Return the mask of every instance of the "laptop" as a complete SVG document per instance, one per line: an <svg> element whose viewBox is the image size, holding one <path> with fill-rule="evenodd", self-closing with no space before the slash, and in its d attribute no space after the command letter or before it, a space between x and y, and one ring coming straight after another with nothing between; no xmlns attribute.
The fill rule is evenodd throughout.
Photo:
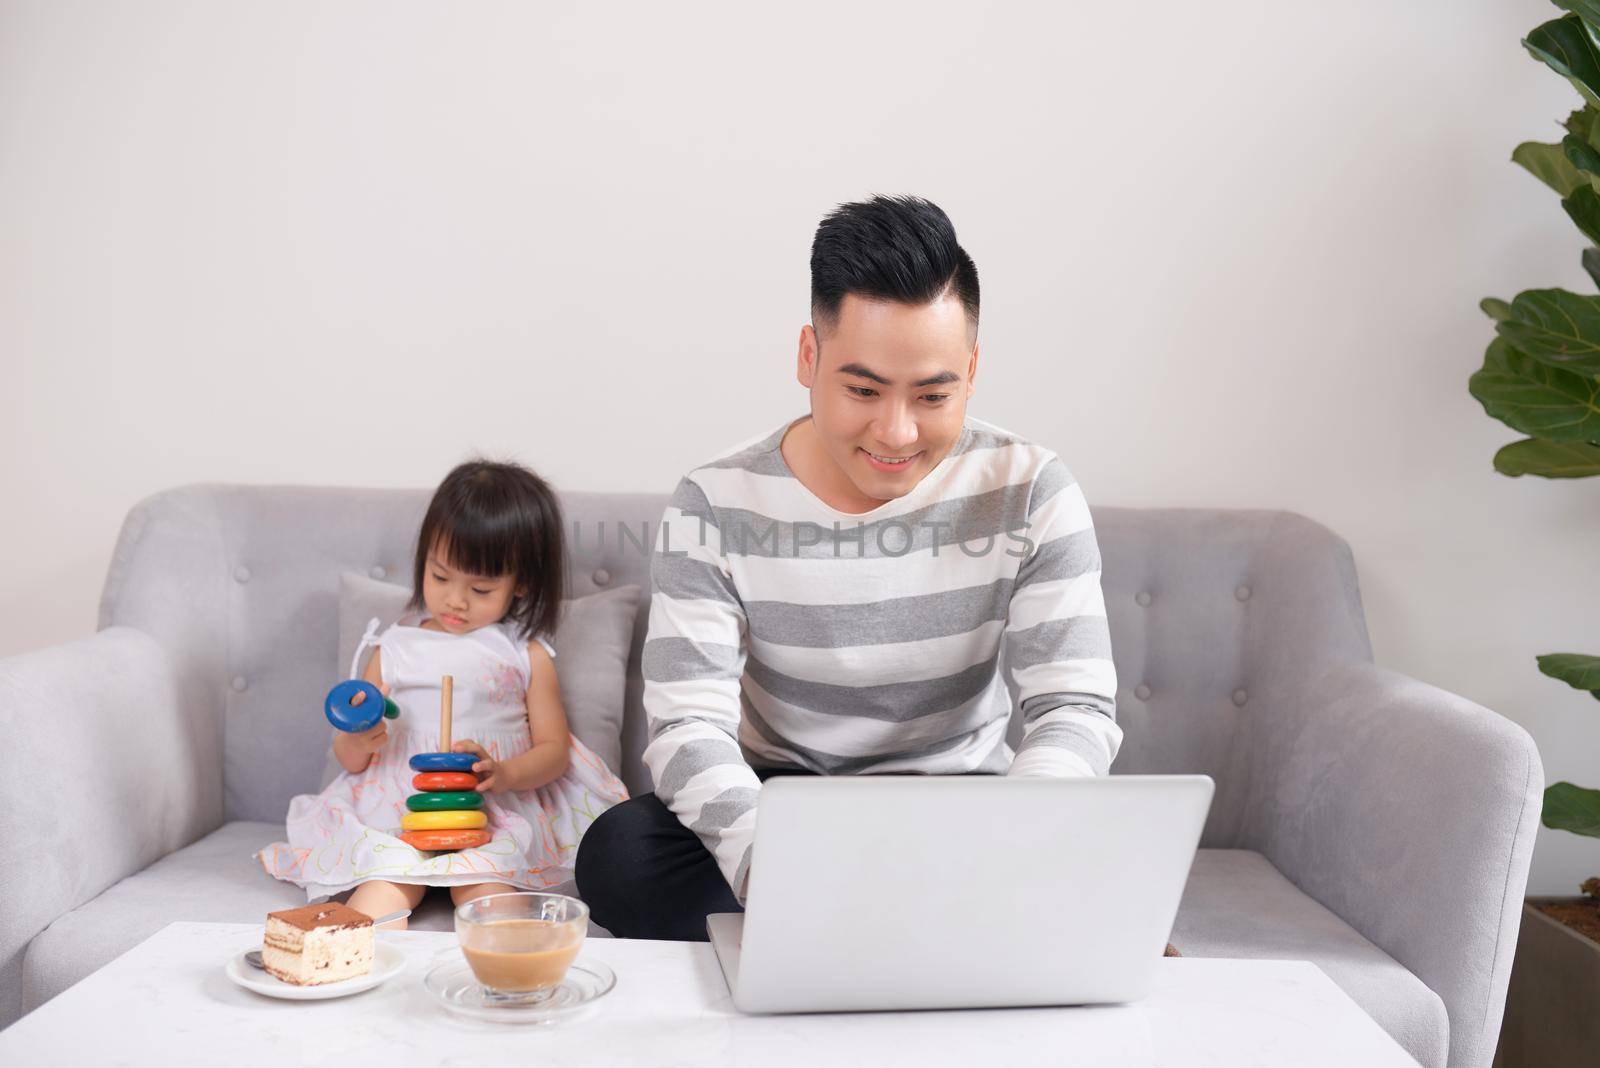
<svg viewBox="0 0 1600 1068"><path fill-rule="evenodd" d="M1205 775L1127 776L1060 780L979 776L774 777L761 787L745 913L708 916L710 937L737 1008L752 1013L941 1009L1131 1002L1146 995L1167 942L1213 795L1214 782Z"/></svg>

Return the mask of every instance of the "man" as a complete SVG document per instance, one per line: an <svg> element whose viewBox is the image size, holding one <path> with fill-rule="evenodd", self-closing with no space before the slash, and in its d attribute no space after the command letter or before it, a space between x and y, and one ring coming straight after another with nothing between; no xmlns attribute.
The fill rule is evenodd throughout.
<svg viewBox="0 0 1600 1068"><path fill-rule="evenodd" d="M643 664L649 741L644 756L657 790L606 811L584 836L576 863L576 882L596 921L618 936L704 940L706 914L739 910L746 890L760 781L773 774L972 773L1085 777L1107 773L1122 741L1114 709L1115 677L1100 580L1100 556L1083 493L1052 452L966 416L978 364L978 274L943 210L923 199L878 197L841 206L819 224L812 250L812 322L800 332L797 375L810 394L811 414L713 459L682 479L664 516L652 561L653 598ZM1004 739L1013 706L999 666L1002 650L1020 699L1025 734L1014 756Z"/></svg>

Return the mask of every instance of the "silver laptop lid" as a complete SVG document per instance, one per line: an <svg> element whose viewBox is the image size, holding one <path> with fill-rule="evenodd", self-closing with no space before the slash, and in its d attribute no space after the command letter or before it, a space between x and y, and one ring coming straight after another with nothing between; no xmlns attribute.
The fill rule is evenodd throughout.
<svg viewBox="0 0 1600 1068"><path fill-rule="evenodd" d="M1131 776L1062 780L978 776L940 777L775 777L762 786L734 1002L745 1011L831 1011L1092 1003L1136 1000L1144 994L1165 946L1212 798L1213 782L1207 776Z"/></svg>

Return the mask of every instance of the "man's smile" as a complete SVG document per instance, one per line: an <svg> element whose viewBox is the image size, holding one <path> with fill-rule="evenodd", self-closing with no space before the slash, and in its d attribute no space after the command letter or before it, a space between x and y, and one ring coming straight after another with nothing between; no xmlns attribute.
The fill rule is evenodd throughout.
<svg viewBox="0 0 1600 1068"><path fill-rule="evenodd" d="M896 456L874 453L868 450L862 449L862 453L867 457L872 466L882 471L894 471L904 469L908 464L922 455L920 451L904 456Z"/></svg>

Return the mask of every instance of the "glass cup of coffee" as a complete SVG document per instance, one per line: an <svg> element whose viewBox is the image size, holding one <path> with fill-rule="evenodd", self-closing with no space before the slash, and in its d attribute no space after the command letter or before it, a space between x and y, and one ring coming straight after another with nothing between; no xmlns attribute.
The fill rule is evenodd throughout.
<svg viewBox="0 0 1600 1068"><path fill-rule="evenodd" d="M537 1004L549 998L563 979L585 940L589 910L581 900L563 895L529 892L513 892L480 897L455 909L455 928L463 954L484 992L485 1004L510 1006Z"/></svg>

